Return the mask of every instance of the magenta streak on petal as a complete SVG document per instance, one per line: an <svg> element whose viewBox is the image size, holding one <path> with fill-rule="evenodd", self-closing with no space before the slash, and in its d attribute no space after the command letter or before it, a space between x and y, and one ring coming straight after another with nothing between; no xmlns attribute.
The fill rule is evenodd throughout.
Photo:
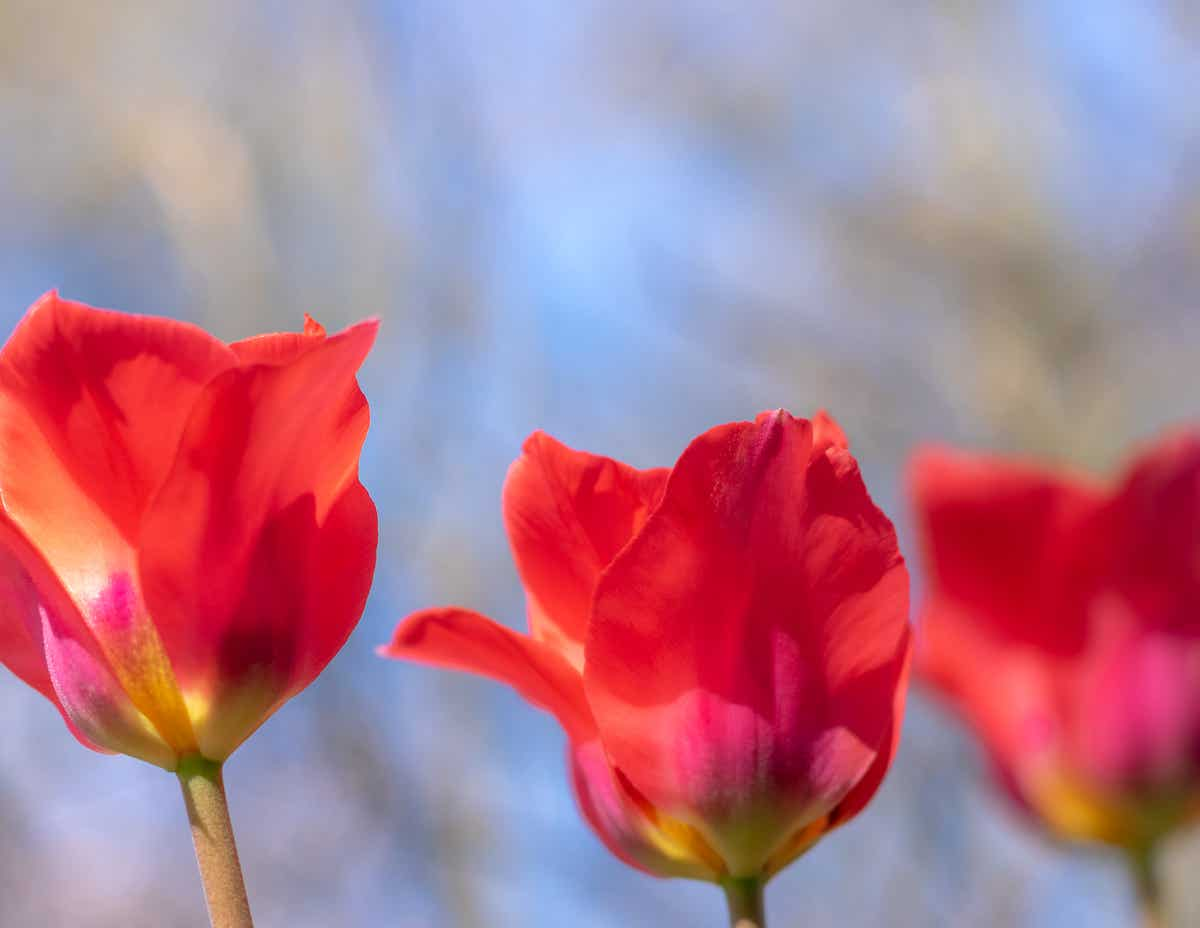
<svg viewBox="0 0 1200 928"><path fill-rule="evenodd" d="M42 623L41 633L49 674L65 712L88 740L108 750L131 755L168 769L174 767L175 755L141 718L99 653L95 653L74 636L49 606L43 605L40 611Z"/></svg>
<svg viewBox="0 0 1200 928"><path fill-rule="evenodd" d="M132 578L128 571L122 571L111 574L109 583L95 600L91 610L93 622L102 628L116 633L127 634L131 632L138 606L138 597L133 587Z"/></svg>

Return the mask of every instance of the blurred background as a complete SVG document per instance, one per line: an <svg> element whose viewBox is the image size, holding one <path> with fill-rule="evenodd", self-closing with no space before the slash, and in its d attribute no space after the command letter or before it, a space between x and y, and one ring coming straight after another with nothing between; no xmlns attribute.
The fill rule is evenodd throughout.
<svg viewBox="0 0 1200 928"><path fill-rule="evenodd" d="M334 329L370 314L384 319L380 342L361 374L374 414L361 471L382 512L380 571L363 623L325 675L240 750L226 770L244 865L260 926L722 926L721 894L711 886L646 878L613 860L575 814L558 725L497 684L375 658L400 615L420 606L458 601L521 627L524 605L501 525L499 495L505 470L532 428L640 466L670 464L695 433L779 405L803 415L827 406L845 425L876 499L896 520L910 562L916 554L900 478L910 448L930 438L1037 455L1107 472L1133 443L1197 412L1200 272L1200 15L1183 0L755 4L548 2L78 2L2 1L0 10L0 319L5 333L45 289L103 306L196 320L226 340L299 325L306 310ZM1134 898L1115 856L1051 846L993 795L978 751L959 725L916 693L896 767L873 806L771 884L771 926L1131 926ZM205 926L205 914L177 784L155 768L81 750L42 697L0 673L0 926ZM1171 906L1182 920L1200 915L1200 848L1184 839L1168 854Z"/></svg>

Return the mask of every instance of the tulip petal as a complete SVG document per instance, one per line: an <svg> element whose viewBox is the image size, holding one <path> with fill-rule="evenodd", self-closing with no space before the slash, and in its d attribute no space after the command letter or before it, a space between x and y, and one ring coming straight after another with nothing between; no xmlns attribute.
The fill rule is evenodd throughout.
<svg viewBox="0 0 1200 928"><path fill-rule="evenodd" d="M195 747L187 713L150 617L143 608L134 575L136 533L145 506L170 465L192 402L210 379L237 362L227 347L195 326L164 319L126 315L63 300L50 293L33 306L0 353L0 478L5 508L63 582L104 653L104 661L138 709L151 720L159 735L180 752Z"/></svg>
<svg viewBox="0 0 1200 928"><path fill-rule="evenodd" d="M600 740L594 739L569 745L568 754L574 791L581 812L599 838L616 857L632 867L656 876L716 880L722 876L723 865L694 830L676 823L665 828L654 820L653 810L644 809L623 787L610 766Z"/></svg>
<svg viewBox="0 0 1200 928"><path fill-rule="evenodd" d="M1096 574L1104 569L1079 543L1095 532L1084 527L1098 518L1103 501L1103 491L1087 482L1056 477L1036 467L993 457L930 447L915 455L910 466L910 490L920 522L932 604L922 624L927 641L936 638L939 602L956 605L987 625L989 634L1065 655L1082 648L1086 631L1086 602Z"/></svg>
<svg viewBox="0 0 1200 928"><path fill-rule="evenodd" d="M1195 636L1200 613L1200 429L1171 434L1143 451L1132 463L1107 508L1112 564L1105 576L1144 623L1168 632Z"/></svg>
<svg viewBox="0 0 1200 928"><path fill-rule="evenodd" d="M71 589L80 575L91 575L99 548L135 542L143 509L169 468L192 403L207 382L236 362L230 349L195 326L171 320L98 310L50 294L35 303L0 353L0 477L5 507L26 532L37 539L42 552Z"/></svg>
<svg viewBox="0 0 1200 928"><path fill-rule="evenodd" d="M831 811L863 777L893 730L895 694L907 652L907 576L890 521L870 501L853 459L832 440L814 446L812 425L780 412L710 430L690 444L672 472L661 504L599 580L586 649L586 690L605 745L615 764L655 807L704 829L735 875L758 872L769 855L801 825Z"/></svg>
<svg viewBox="0 0 1200 928"><path fill-rule="evenodd" d="M1200 436L1195 431L1170 437L1143 452L1112 492L1104 493L1088 481L982 455L931 450L915 457L910 480L931 570L917 669L976 729L992 756L1001 784L1020 805L1063 836L1143 849L1195 813L1194 772L1200 759L1196 682L1200 680L1200 649L1195 646L1196 616L1200 614Z"/></svg>
<svg viewBox="0 0 1200 928"><path fill-rule="evenodd" d="M844 451L849 449L848 439L839 424L824 410L820 410L814 416L812 421L814 450L823 451L829 448L833 448Z"/></svg>
<svg viewBox="0 0 1200 928"><path fill-rule="evenodd" d="M126 753L168 769L174 768L176 754L128 697L82 614L46 561L7 514L0 514L0 661L56 705L74 736L85 746L97 751Z"/></svg>
<svg viewBox="0 0 1200 928"><path fill-rule="evenodd" d="M289 697L308 686L345 644L363 612L373 580L378 540L378 515L370 494L356 479L332 507L314 539L308 564L294 580L306 608L305 621L290 631L299 641L298 659L293 669ZM262 578L268 574L265 569L250 574ZM290 633L285 625L277 629L282 636Z"/></svg>
<svg viewBox="0 0 1200 928"><path fill-rule="evenodd" d="M305 313L305 323L303 332L299 333L288 332L263 334L231 343L229 347L236 355L241 364L267 364L280 365L290 363L325 340L327 334L324 327Z"/></svg>
<svg viewBox="0 0 1200 928"><path fill-rule="evenodd" d="M1127 604L1112 596L1098 604L1094 637L1078 676L1066 748L1074 767L1094 785L1118 791L1127 784L1174 784L1186 781L1200 760L1200 642L1192 635L1182 635L1145 627Z"/></svg>
<svg viewBox="0 0 1200 928"><path fill-rule="evenodd" d="M395 659L410 659L437 666L479 674L512 686L523 698L554 715L573 740L585 741L594 737L595 728L583 693L581 676L557 651L546 644L512 630L476 612L455 607L422 610L411 615L397 625L392 641L379 649L380 655Z"/></svg>
<svg viewBox="0 0 1200 928"><path fill-rule="evenodd" d="M1014 776L1013 759L1020 759L1023 764L1037 765L1055 745L1063 724L1064 708L1058 695L1057 662L1045 659L1036 649L1013 644L1012 640L994 633L988 623L979 621L974 614L948 601L942 603L930 597L921 610L916 659L917 670L924 682L936 688L951 707L979 732L994 766Z"/></svg>
<svg viewBox="0 0 1200 928"><path fill-rule="evenodd" d="M877 792L890 768L899 747L907 695L912 652L912 635L910 629L906 629L904 649L903 668L897 684L890 723L872 765L830 815L828 831L851 820L860 812Z"/></svg>
<svg viewBox="0 0 1200 928"><path fill-rule="evenodd" d="M47 669L40 633L40 599L29 575L18 559L4 550L0 555L0 661L19 678L53 702L61 709Z"/></svg>
<svg viewBox="0 0 1200 928"><path fill-rule="evenodd" d="M367 491L356 481L343 494L320 525L315 521L313 496L301 497L265 521L245 569L243 594L214 650L210 650L210 682L202 687L192 675L189 695L200 753L213 760L227 757L286 701L309 685L342 648L363 612L372 580L378 532L377 512Z"/></svg>
<svg viewBox="0 0 1200 928"><path fill-rule="evenodd" d="M921 615L917 670L979 729L997 765L1008 766L1014 757L1033 765L1053 743L1064 721L1063 679L1054 662L1082 653L1087 644L1089 610L1097 575L1104 572L1108 557L1090 553L1109 535L1099 523L1104 503L1102 491L1088 483L1057 477L1033 466L993 457L933 448L918 452L910 466L909 481L925 552L928 588Z"/></svg>
<svg viewBox="0 0 1200 928"><path fill-rule="evenodd" d="M1196 640L1200 606L1200 438L1200 433L1192 431L1173 434L1149 447L1134 460L1106 506L1103 542L1092 546L1109 559L1088 608L1089 640L1065 697L1064 748L1076 774L1109 791L1131 783L1174 784L1185 782L1200 760L1200 643Z"/></svg>
<svg viewBox="0 0 1200 928"><path fill-rule="evenodd" d="M526 440L521 457L510 468L503 491L504 518L514 557L528 596L530 630L534 636L559 648L578 668L581 664L592 593L602 570L642 526L665 487L668 471L663 468L639 471L613 459L573 450L542 432L535 432Z"/></svg>
<svg viewBox="0 0 1200 928"><path fill-rule="evenodd" d="M358 455L368 426L368 408L354 377L375 338L377 324L369 321L322 341L284 363L251 365L230 370L213 380L197 399L172 468L142 522L139 571L145 595L196 722L213 760L247 736L269 712L325 664L358 620L373 570L377 525L374 508L357 482ZM322 559L345 567L343 594L334 593L335 579Z"/></svg>

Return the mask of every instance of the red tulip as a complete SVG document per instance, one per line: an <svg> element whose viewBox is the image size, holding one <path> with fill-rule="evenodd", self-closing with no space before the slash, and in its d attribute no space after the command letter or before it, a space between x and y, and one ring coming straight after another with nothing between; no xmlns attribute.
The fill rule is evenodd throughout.
<svg viewBox="0 0 1200 928"><path fill-rule="evenodd" d="M918 454L912 466L911 485L927 557L928 589L919 638L919 673L963 715L983 741L1008 793L1061 837L1106 842L1142 855L1167 832L1200 813L1200 431L1165 440L1142 454L1113 486L998 458L937 449Z"/></svg>
<svg viewBox="0 0 1200 928"><path fill-rule="evenodd" d="M198 756L220 763L278 707L309 684L341 647L361 614L373 572L378 525L373 504L356 476L359 451L367 429L368 409L354 377L375 337L376 322L363 323L331 337L309 319L302 334L265 335L227 345L189 324L88 308L50 294L34 305L0 353L0 661L55 703L78 740L97 750L125 753L174 771L185 758Z"/></svg>
<svg viewBox="0 0 1200 928"><path fill-rule="evenodd" d="M532 434L506 480L502 508L516 563L527 594L529 636L462 608L431 609L408 617L381 653L479 673L509 683L531 702L554 713L567 732L574 787L584 816L613 853L635 867L662 876L685 876L723 882L766 879L863 808L883 780L897 743L904 699L909 640L907 575L890 521L872 504L838 426L822 414L810 423L781 411L711 429L690 443L673 469L639 471L617 461L569 449L543 433Z"/></svg>

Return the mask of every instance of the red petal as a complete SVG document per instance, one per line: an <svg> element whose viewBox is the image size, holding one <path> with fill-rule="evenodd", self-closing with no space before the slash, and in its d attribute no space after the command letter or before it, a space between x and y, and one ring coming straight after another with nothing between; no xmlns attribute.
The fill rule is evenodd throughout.
<svg viewBox="0 0 1200 928"><path fill-rule="evenodd" d="M895 696L907 652L907 577L890 522L870 501L852 458L832 442L814 448L812 425L780 412L710 430L692 443L674 468L662 501L645 526L602 576L596 595L586 654L586 688L603 740L615 764L654 805L705 830L735 873L758 871L769 852L806 822L831 810L863 776L894 728ZM735 834L750 816L764 823L754 835Z"/></svg>
<svg viewBox="0 0 1200 928"><path fill-rule="evenodd" d="M305 325L302 333L289 332L264 334L231 343L230 347L237 356L241 364L263 364L282 365L290 363L300 356L323 342L326 338L326 329L305 313Z"/></svg>
<svg viewBox="0 0 1200 928"><path fill-rule="evenodd" d="M594 738L594 727L582 689L582 680L578 673L555 649L466 609L448 607L424 610L410 615L397 626L391 643L378 649L381 655L396 659L410 659L437 666L476 673L508 684L531 703L554 714L573 741Z"/></svg>
<svg viewBox="0 0 1200 928"><path fill-rule="evenodd" d="M916 667L919 677L938 691L979 734L994 764L1012 779L1018 762L1040 763L1056 737L1062 722L1056 689L1057 665L1048 655L995 632L991 626L976 615L946 599L929 598L923 606L918 629Z"/></svg>
<svg viewBox="0 0 1200 928"><path fill-rule="evenodd" d="M186 668L199 748L203 755L217 760L226 757L281 705L309 685L341 649L361 617L373 577L378 521L373 501L357 480L343 493L320 525L315 519L313 496L302 496L263 523L241 576L244 588L223 630L205 630L210 666Z"/></svg>
<svg viewBox="0 0 1200 928"><path fill-rule="evenodd" d="M830 817L829 829L846 823L858 814L876 794L892 763L899 746L908 687L912 647L912 637L910 632L905 639L903 668L896 689L890 727L881 742L882 746L868 771L839 804Z"/></svg>
<svg viewBox="0 0 1200 928"><path fill-rule="evenodd" d="M1089 640L1070 677L1059 673L1063 719L1064 751L1070 763L1093 781L1118 789L1147 784L1173 784L1192 775L1200 759L1200 554L1200 433L1190 431L1169 436L1139 454L1104 509L1104 521L1091 525L1088 552L1101 566L1097 584L1088 604Z"/></svg>
<svg viewBox="0 0 1200 928"><path fill-rule="evenodd" d="M601 571L640 528L661 495L668 472L665 468L640 471L612 459L570 449L543 432L535 432L526 440L522 454L509 470L503 496L505 522L517 567L528 595L530 628L535 637L557 646L579 667L592 594Z"/></svg>
<svg viewBox="0 0 1200 928"><path fill-rule="evenodd" d="M1200 612L1200 580L1195 553L1200 547L1200 438L1194 433L1172 437L1143 453L1107 500L1091 484L997 459L940 451L926 452L913 462L913 491L930 561L930 591L924 611L918 669L974 726L991 753L1007 789L1027 808L1039 810L1064 833L1122 843L1149 824L1165 828L1172 823L1157 810L1141 821L1140 798L1162 787L1173 793L1192 776L1200 755L1197 616ZM1055 818L1062 791L1082 791L1071 801L1091 817Z"/></svg>
<svg viewBox="0 0 1200 928"><path fill-rule="evenodd" d="M1200 430L1174 433L1142 452L1132 464L1107 509L1110 534L1104 538L1111 550L1112 567L1106 575L1145 624L1194 636L1200 628L1200 508Z"/></svg>
<svg viewBox="0 0 1200 928"><path fill-rule="evenodd" d="M813 432L813 444L815 450L823 451L829 448L844 450L849 450L848 439L838 423L824 410L819 410L812 420Z"/></svg>
<svg viewBox="0 0 1200 928"><path fill-rule="evenodd" d="M5 507L66 587L104 653L104 662L131 700L175 750L195 748L185 709L151 621L130 578L136 570L135 544L139 522L150 498L168 470L191 405L208 381L237 362L227 347L194 326L169 320L98 310L48 294L33 307L0 352L0 477Z"/></svg>
<svg viewBox="0 0 1200 928"><path fill-rule="evenodd" d="M1081 540L1094 533L1084 529L1098 517L1103 499L1101 491L1088 483L1060 478L1035 467L998 458L934 448L917 453L910 466L910 488L920 527L927 566L932 623L938 621L935 613L941 600L952 602L987 624L991 633L1065 654L1082 648L1086 625L1084 594L1097 570L1093 557L1081 548ZM938 633L936 629L922 626L927 639Z"/></svg>
<svg viewBox="0 0 1200 928"><path fill-rule="evenodd" d="M917 670L978 728L996 762L1001 766L1040 759L1062 723L1057 661L1080 655L1087 645L1089 605L1097 578L1108 568L1097 558L1108 535L1099 521L1104 501L1100 491L1088 483L1060 478L1035 467L986 456L930 448L915 455L910 468L910 489L925 552L927 593L921 616Z"/></svg>
<svg viewBox="0 0 1200 928"><path fill-rule="evenodd" d="M0 661L18 677L61 708L53 688L47 668L40 635L39 596L28 573L17 559L6 550L0 552Z"/></svg>
<svg viewBox="0 0 1200 928"><path fill-rule="evenodd" d="M64 578L94 570L98 548L114 542L127 548L136 538L142 512L169 468L192 403L207 382L236 362L230 349L195 326L171 320L98 310L50 294L34 305L0 352L0 475L6 507Z"/></svg>
<svg viewBox="0 0 1200 928"><path fill-rule="evenodd" d="M368 426L368 410L354 377L373 342L377 324L364 322L324 341L285 364L242 366L215 379L197 400L171 471L142 524L140 573L145 595L178 678L190 700L201 746L216 761L261 723L273 708L308 682L357 623L374 566L377 525L374 510L357 481L358 456Z"/></svg>

